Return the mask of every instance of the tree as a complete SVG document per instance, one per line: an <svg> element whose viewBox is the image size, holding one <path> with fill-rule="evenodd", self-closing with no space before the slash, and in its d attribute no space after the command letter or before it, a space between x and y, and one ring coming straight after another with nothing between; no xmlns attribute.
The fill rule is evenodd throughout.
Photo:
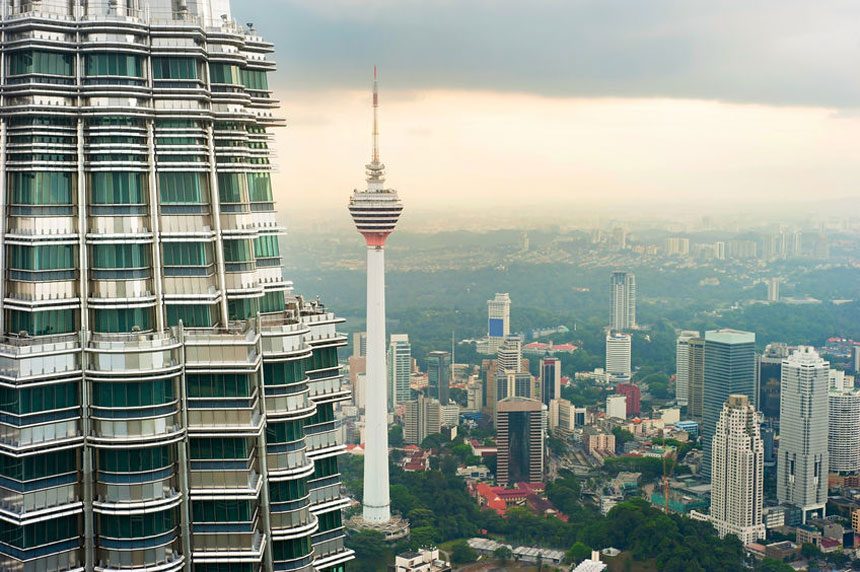
<svg viewBox="0 0 860 572"><path fill-rule="evenodd" d="M403 430L402 426L395 424L389 430L388 439L389 437L389 445L392 447L401 447L404 443Z"/></svg>
<svg viewBox="0 0 860 572"><path fill-rule="evenodd" d="M461 540L453 543L451 550L451 557L454 564L462 564L476 561L478 556L475 550L471 548L465 540Z"/></svg>
<svg viewBox="0 0 860 572"><path fill-rule="evenodd" d="M512 558L513 554L512 550L506 546L503 545L496 549L493 554L496 559L501 561L506 562Z"/></svg>
<svg viewBox="0 0 860 572"><path fill-rule="evenodd" d="M819 548L815 545L810 543L804 543L801 548L801 554L804 558L809 559L813 559L817 558L821 556L821 552Z"/></svg>
<svg viewBox="0 0 860 572"><path fill-rule="evenodd" d="M348 534L345 545L355 551L356 556L356 560L354 564L356 570L363 572L372 572L382 569L386 567L389 554L382 533L375 531L366 530Z"/></svg>
<svg viewBox="0 0 860 572"><path fill-rule="evenodd" d="M766 558L761 561L755 569L756 572L793 572L794 570L790 565L778 560L770 558Z"/></svg>
<svg viewBox="0 0 860 572"><path fill-rule="evenodd" d="M591 553L591 548L583 543L581 542L577 542L565 553L565 561L573 564L577 564L590 557Z"/></svg>
<svg viewBox="0 0 860 572"><path fill-rule="evenodd" d="M422 526L420 527L412 528L410 533L413 544L417 547L421 547L425 548L435 546L439 541L439 533L433 526Z"/></svg>

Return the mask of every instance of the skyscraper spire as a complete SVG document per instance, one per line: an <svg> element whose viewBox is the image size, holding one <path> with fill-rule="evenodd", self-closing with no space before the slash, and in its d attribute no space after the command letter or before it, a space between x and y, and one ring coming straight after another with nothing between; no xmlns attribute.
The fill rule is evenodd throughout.
<svg viewBox="0 0 860 572"><path fill-rule="evenodd" d="M379 106L378 89L378 73L377 68L374 64L373 73L373 95L372 99L373 115L372 140L372 153L371 162L366 166L367 174L367 180L373 188L369 190L381 190L381 185L384 181L384 164L380 163L379 144L378 111ZM378 183L378 186L373 185Z"/></svg>

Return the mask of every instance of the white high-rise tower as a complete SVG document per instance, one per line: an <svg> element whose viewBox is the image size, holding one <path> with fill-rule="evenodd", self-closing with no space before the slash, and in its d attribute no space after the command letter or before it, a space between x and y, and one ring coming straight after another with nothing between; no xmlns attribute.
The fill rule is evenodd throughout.
<svg viewBox="0 0 860 572"><path fill-rule="evenodd" d="M373 92L373 148L371 161L366 167L368 188L364 191L354 191L349 204L349 210L358 231L365 237L367 248L367 331L365 431L366 437L364 472L363 518L366 523L386 523L391 521L388 464L388 447L386 362L384 248L386 239L394 230L403 208L396 191L384 188L384 165L380 162L378 142L378 96L376 67L374 69Z"/></svg>

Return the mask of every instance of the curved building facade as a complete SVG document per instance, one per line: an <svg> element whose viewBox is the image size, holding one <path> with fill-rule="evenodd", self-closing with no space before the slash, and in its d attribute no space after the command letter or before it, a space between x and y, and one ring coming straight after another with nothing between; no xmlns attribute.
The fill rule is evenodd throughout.
<svg viewBox="0 0 860 572"><path fill-rule="evenodd" d="M344 545L338 457L343 451L334 404L350 397L342 387L336 349L347 342L335 329L341 320L320 304L304 301L283 277L272 191L269 143L278 105L268 84L273 46L231 19L228 0L11 0L0 7L2 102L0 109L0 198L5 216L0 223L0 329L0 570L16 572L98 570L233 572L339 570L354 556Z"/></svg>

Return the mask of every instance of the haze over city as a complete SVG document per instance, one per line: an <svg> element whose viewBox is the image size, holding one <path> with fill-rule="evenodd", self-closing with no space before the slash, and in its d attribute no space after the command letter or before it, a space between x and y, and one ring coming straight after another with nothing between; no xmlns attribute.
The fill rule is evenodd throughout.
<svg viewBox="0 0 860 572"><path fill-rule="evenodd" d="M525 207L534 214L561 206L560 216L579 217L602 213L677 214L730 213L740 206L757 212L793 216L838 213L840 201L855 197L860 164L855 158L860 142L860 87L854 77L860 56L852 23L860 20L860 7L849 2L830 2L814 8L803 2L724 3L690 2L625 3L621 2L500 2L340 1L320 3L266 0L240 3L238 16L275 41L280 61L273 78L290 128L277 137L279 173L274 176L276 197L290 212L290 224L303 224L298 212L307 210L332 221L346 220L343 212L332 212L347 190L361 186L362 171L355 158L367 158L370 127L368 108L371 67L378 64L381 74L381 150L393 185L408 196L411 211L471 211L491 205L502 212ZM422 226L406 214L408 228Z"/></svg>

